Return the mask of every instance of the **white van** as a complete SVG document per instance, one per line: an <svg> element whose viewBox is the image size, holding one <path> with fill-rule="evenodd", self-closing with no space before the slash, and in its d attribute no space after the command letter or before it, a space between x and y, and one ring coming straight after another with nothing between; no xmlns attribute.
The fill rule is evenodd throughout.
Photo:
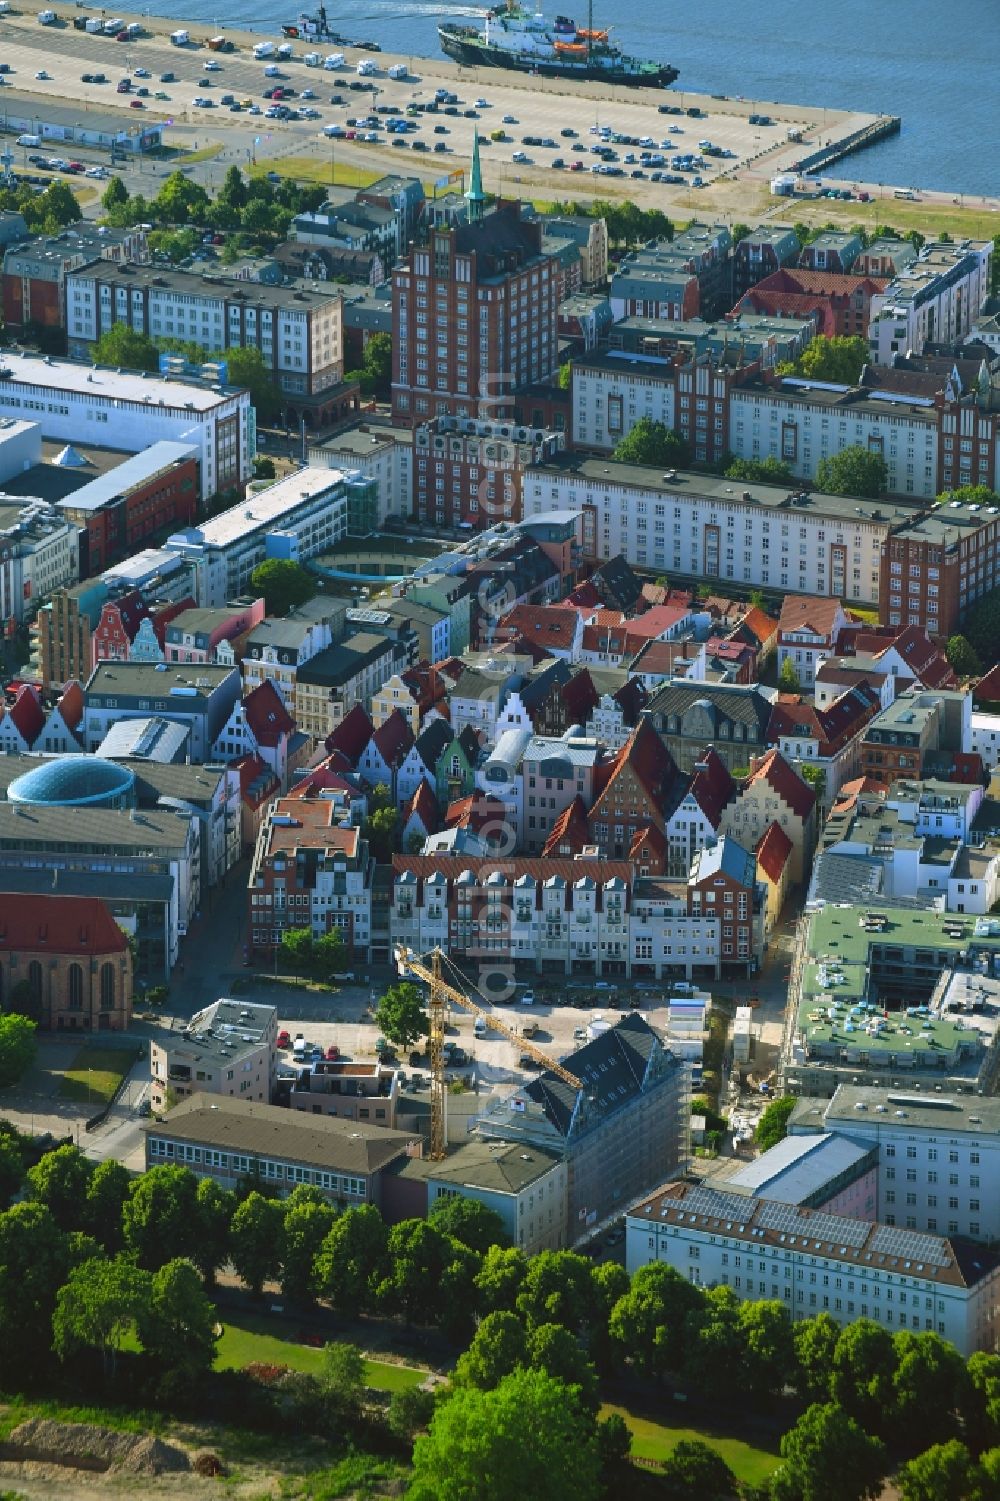
<svg viewBox="0 0 1000 1501"><path fill-rule="evenodd" d="M295 1036L293 1047L293 1059L296 1061L305 1061L307 1054L307 1046L305 1038L303 1034L300 1033Z"/></svg>
<svg viewBox="0 0 1000 1501"><path fill-rule="evenodd" d="M474 1034L476 1038L485 1038L488 1030L487 1024L484 1018L477 1015L474 1019Z"/></svg>
<svg viewBox="0 0 1000 1501"><path fill-rule="evenodd" d="M112 36L117 36L118 32L124 29L125 23L123 19L119 18L113 18L105 20L103 30L105 35Z"/></svg>
<svg viewBox="0 0 1000 1501"><path fill-rule="evenodd" d="M287 60L292 58L294 49L289 41L278 46L277 51L277 56L282 59Z"/></svg>
<svg viewBox="0 0 1000 1501"><path fill-rule="evenodd" d="M21 135L17 138L16 145L29 148L38 148L41 144L41 137L36 134L27 133Z"/></svg>
<svg viewBox="0 0 1000 1501"><path fill-rule="evenodd" d="M170 34L170 42L175 46L181 47L187 45L190 39L188 30L176 30Z"/></svg>
<svg viewBox="0 0 1000 1501"><path fill-rule="evenodd" d="M274 55L275 49L273 43L269 41L264 41L254 45L252 51L254 58L258 60L268 58Z"/></svg>
<svg viewBox="0 0 1000 1501"><path fill-rule="evenodd" d="M329 138L341 138L346 135L346 131L344 127L336 123L331 123L323 127L323 134Z"/></svg>
<svg viewBox="0 0 1000 1501"><path fill-rule="evenodd" d="M102 32L103 28L103 19L100 17L90 17L85 21L84 30L89 34L97 34Z"/></svg>

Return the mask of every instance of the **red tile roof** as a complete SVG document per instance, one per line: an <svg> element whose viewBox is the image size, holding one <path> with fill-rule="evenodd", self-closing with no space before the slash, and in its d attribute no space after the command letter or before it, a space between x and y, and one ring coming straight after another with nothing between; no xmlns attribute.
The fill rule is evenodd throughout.
<svg viewBox="0 0 1000 1501"><path fill-rule="evenodd" d="M340 752L346 759L352 769L356 766L372 737L373 729L371 719L361 704L356 704L325 740L325 748L329 753Z"/></svg>
<svg viewBox="0 0 1000 1501"><path fill-rule="evenodd" d="M587 812L582 799L578 794L562 813L558 816L542 849L542 856L554 858L581 852L584 847L591 843L591 838Z"/></svg>
<svg viewBox="0 0 1000 1501"><path fill-rule="evenodd" d="M15 701L8 711L11 720L28 746L32 746L44 727L46 717L35 689L30 684L24 684L18 691Z"/></svg>
<svg viewBox="0 0 1000 1501"><path fill-rule="evenodd" d="M975 685L973 689L974 700L978 703L993 703L1000 702L1000 662L987 672Z"/></svg>
<svg viewBox="0 0 1000 1501"><path fill-rule="evenodd" d="M414 792L403 810L401 818L401 827L405 828L411 818L417 817L428 835L436 832L439 826L440 818L437 801L426 780L421 778Z"/></svg>
<svg viewBox="0 0 1000 1501"><path fill-rule="evenodd" d="M234 763L239 772L241 797L242 801L256 810L269 800L280 788L280 780L269 765L256 754L249 754Z"/></svg>
<svg viewBox="0 0 1000 1501"><path fill-rule="evenodd" d="M602 601L599 593L591 581L587 580L578 585L566 598L563 602L563 606L580 607L592 607L599 606Z"/></svg>
<svg viewBox="0 0 1000 1501"><path fill-rule="evenodd" d="M780 879L793 848L792 842L778 822L772 822L758 841L755 850L757 864L771 882L777 883Z"/></svg>
<svg viewBox="0 0 1000 1501"><path fill-rule="evenodd" d="M53 893L27 894L0 894L0 951L36 952L43 949L53 954L85 954L97 956L110 953L125 953L128 948L128 940L103 901L97 898L61 895Z"/></svg>
<svg viewBox="0 0 1000 1501"><path fill-rule="evenodd" d="M179 601L167 604L153 611L150 616L153 630L161 650L165 644L165 633L167 625L179 615L189 609L197 608L196 600L190 594Z"/></svg>
<svg viewBox="0 0 1000 1501"><path fill-rule="evenodd" d="M273 748L278 744L281 737L293 733L295 729L295 723L288 711L278 690L270 680L264 679L243 701L244 712L249 726L258 744Z"/></svg>
<svg viewBox="0 0 1000 1501"><path fill-rule="evenodd" d="M612 770L591 808L591 820L608 818L603 806L606 801L610 805L614 796L615 784L626 768L630 768L643 786L652 805L662 814L667 801L678 784L679 774L676 764L665 744L647 719L642 719L612 761Z"/></svg>
<svg viewBox="0 0 1000 1501"><path fill-rule="evenodd" d="M589 672L584 668L562 685L561 695L570 717L571 721L583 725L599 702L600 698Z"/></svg>
<svg viewBox="0 0 1000 1501"><path fill-rule="evenodd" d="M554 606L535 606L523 604L514 607L503 616L496 627L498 636L502 638L524 637L550 649L570 651L573 645L578 628L578 615L575 610Z"/></svg>
<svg viewBox="0 0 1000 1501"><path fill-rule="evenodd" d="M597 884L599 906L603 884L616 878L630 886L634 875L631 863L623 860L529 857L515 855L504 860L502 874L510 886L523 874L542 884L554 875L566 882L565 906L571 907L573 883L588 877ZM453 881L467 869L478 879L476 890L485 890L485 881L498 869L496 857L447 856L443 855L421 856L394 855L392 862L394 876L410 871L421 881L440 874ZM541 903L542 893L538 890L535 901Z"/></svg>
<svg viewBox="0 0 1000 1501"><path fill-rule="evenodd" d="M839 618L843 612L840 599L806 595L806 596L790 594L784 597L779 623L779 629L783 635L789 632L808 630L827 642L833 642L833 634L838 625Z"/></svg>
<svg viewBox="0 0 1000 1501"><path fill-rule="evenodd" d="M873 797L883 802L887 794L886 784L869 775L852 779L842 784L836 796L835 805L838 809L847 807L862 798Z"/></svg>
<svg viewBox="0 0 1000 1501"><path fill-rule="evenodd" d="M735 795L736 784L725 763L712 746L708 746L696 764L687 792L693 796L714 829L719 830L723 810Z"/></svg>
<svg viewBox="0 0 1000 1501"><path fill-rule="evenodd" d="M71 679L65 686L62 693L55 706L59 711L65 725L71 732L75 732L81 724L84 715L85 703L83 691L79 682Z"/></svg>
<svg viewBox="0 0 1000 1501"><path fill-rule="evenodd" d="M774 741L781 737L810 737L817 739L819 756L827 757L836 754L879 711L880 698L869 685L863 683L848 690L824 709L818 709L795 695L779 694L771 715L768 728L768 739Z"/></svg>
<svg viewBox="0 0 1000 1501"><path fill-rule="evenodd" d="M777 748L772 748L754 764L744 786L749 787L765 781L778 798L801 820L807 820L813 812L816 801L816 792L790 765Z"/></svg>
<svg viewBox="0 0 1000 1501"><path fill-rule="evenodd" d="M371 738L385 765L390 768L401 763L412 747L415 739L408 719L397 707L374 732Z"/></svg>
<svg viewBox="0 0 1000 1501"><path fill-rule="evenodd" d="M334 752L317 765L312 768L289 789L287 796L291 798L308 798L317 796L325 790L342 791L352 796L358 796L358 788L343 774L351 770L345 758L338 752Z"/></svg>
<svg viewBox="0 0 1000 1501"><path fill-rule="evenodd" d="M643 851L648 849L655 862L661 866L665 863L668 847L666 835L653 823L648 823L643 827L638 829L633 837L629 852L629 859L637 863L642 859Z"/></svg>
<svg viewBox="0 0 1000 1501"><path fill-rule="evenodd" d="M498 837L508 820L503 802L484 793L478 792L452 801L447 807L443 822L445 828L465 828L494 838Z"/></svg>

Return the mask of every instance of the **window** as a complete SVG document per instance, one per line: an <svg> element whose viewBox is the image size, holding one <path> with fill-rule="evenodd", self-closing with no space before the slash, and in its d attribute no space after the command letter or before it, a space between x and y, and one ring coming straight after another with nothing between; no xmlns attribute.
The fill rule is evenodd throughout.
<svg viewBox="0 0 1000 1501"><path fill-rule="evenodd" d="M69 1009L74 1010L82 1009L83 1001L83 970L79 964L74 963L69 966L67 992Z"/></svg>

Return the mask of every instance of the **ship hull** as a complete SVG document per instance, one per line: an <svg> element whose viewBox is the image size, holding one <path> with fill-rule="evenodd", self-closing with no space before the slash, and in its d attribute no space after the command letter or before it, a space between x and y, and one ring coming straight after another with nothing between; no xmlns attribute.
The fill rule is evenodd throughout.
<svg viewBox="0 0 1000 1501"><path fill-rule="evenodd" d="M615 66L603 67L593 63L568 61L560 62L539 60L459 36L439 27L439 37L442 50L457 62L467 66L495 67L539 76L566 79L596 80L621 85L658 88L667 86L677 78L678 70L668 65L663 65L652 71L633 71Z"/></svg>

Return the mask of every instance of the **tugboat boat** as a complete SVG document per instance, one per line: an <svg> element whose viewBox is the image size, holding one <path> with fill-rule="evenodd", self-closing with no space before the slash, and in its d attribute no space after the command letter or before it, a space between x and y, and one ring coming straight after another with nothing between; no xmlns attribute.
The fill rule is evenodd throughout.
<svg viewBox="0 0 1000 1501"><path fill-rule="evenodd" d="M677 68L628 56L611 42L608 30L594 30L590 4L587 28L581 28L567 16L559 15L549 24L539 12L532 13L517 0L507 0L487 12L484 29L447 21L437 27L443 52L464 65L498 67L552 77L591 79L636 86L665 87L677 79Z"/></svg>

